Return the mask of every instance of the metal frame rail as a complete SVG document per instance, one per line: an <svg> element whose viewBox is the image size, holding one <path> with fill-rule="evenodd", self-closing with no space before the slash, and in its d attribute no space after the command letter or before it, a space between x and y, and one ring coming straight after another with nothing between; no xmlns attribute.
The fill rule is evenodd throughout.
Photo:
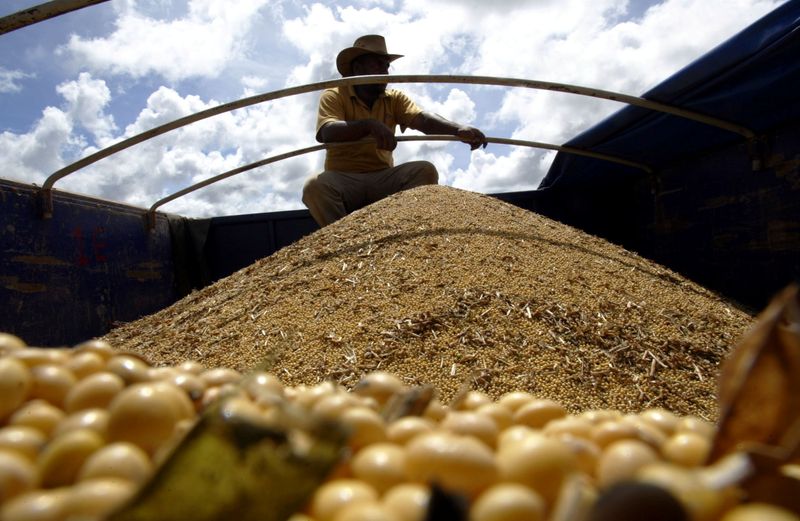
<svg viewBox="0 0 800 521"><path fill-rule="evenodd" d="M52 190L55 182L72 173L111 155L172 130L227 112L268 101L330 88L358 84L401 83L447 83L518 87L559 92L615 101L685 118L741 135L749 142L755 141L757 136L752 130L734 123L679 107L617 92L560 83L514 78L456 75L366 75L330 80L282 89L257 95L220 105L183 117L133 136L83 158L51 174L45 181L39 191L42 218L52 217ZM550 144L493 138L492 142L560 150L570 153L577 153L629 165L649 171L649 167L620 158L604 155L573 147L560 147ZM282 154L220 175L213 179L223 179L237 173L293 156ZM311 152L325 147L321 146L297 150L295 155ZM447 140L448 136L438 136L435 140ZM435 139L432 135L417 139Z"/></svg>
<svg viewBox="0 0 800 521"><path fill-rule="evenodd" d="M199 189L235 175L263 166L293 157L330 148L355 144L361 144L371 140L366 140L324 144L303 148L266 158L225 172L199 182L163 198L154 203L148 210L147 215L148 229L155 228L156 210L162 205ZM539 148L567 152L617 163L639 169L651 174L653 170L647 165L604 154L588 151L573 147L555 145L547 143L492 137L487 137L487 142L491 143ZM447 135L427 135L425 136L397 136L397 142L426 141L459 141L458 137Z"/></svg>
<svg viewBox="0 0 800 521"><path fill-rule="evenodd" d="M80 9L108 1L109 0L55 0L24 9L0 18L0 35L64 14Z"/></svg>

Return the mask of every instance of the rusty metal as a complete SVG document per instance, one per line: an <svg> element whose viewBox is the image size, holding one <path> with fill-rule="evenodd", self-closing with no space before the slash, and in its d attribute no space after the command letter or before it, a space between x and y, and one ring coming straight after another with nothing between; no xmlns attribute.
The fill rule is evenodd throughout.
<svg viewBox="0 0 800 521"><path fill-rule="evenodd" d="M0 18L0 35L73 11L108 1L109 0L55 0L24 9Z"/></svg>
<svg viewBox="0 0 800 521"><path fill-rule="evenodd" d="M739 134L750 140L757 137L752 130L730 122L670 105L620 93L568 84L523 79L480 76L450 75L368 75L330 80L282 89L245 98L217 106L183 117L133 136L83 158L51 174L42 185L42 191L50 190L56 181L76 171L113 154L170 131L220 114L260 103L290 96L312 92L328 88L357 84L398 83L448 83L502 86L527 88L581 95L625 103L689 119Z"/></svg>

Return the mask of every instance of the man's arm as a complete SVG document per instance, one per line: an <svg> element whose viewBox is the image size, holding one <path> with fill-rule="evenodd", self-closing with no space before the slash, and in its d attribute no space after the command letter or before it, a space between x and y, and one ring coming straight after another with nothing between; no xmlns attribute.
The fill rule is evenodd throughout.
<svg viewBox="0 0 800 521"><path fill-rule="evenodd" d="M487 143L485 135L478 129L470 126L462 125L448 120L436 114L423 111L415 116L409 125L409 127L427 134L443 134L457 136L461 141L470 145L473 151L480 146L485 147Z"/></svg>
<svg viewBox="0 0 800 521"><path fill-rule="evenodd" d="M329 122L320 129L317 135L317 141L324 143L355 141L368 137L375 139L378 149L389 150L395 150L397 143L396 138L391 130L385 124L373 119L363 119L361 120Z"/></svg>

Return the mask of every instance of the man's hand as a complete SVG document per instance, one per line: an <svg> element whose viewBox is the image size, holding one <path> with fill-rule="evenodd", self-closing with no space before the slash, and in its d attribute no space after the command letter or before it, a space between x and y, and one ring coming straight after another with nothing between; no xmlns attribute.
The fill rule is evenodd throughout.
<svg viewBox="0 0 800 521"><path fill-rule="evenodd" d="M318 133L317 140L323 143L330 143L352 141L360 140L368 137L375 139L378 149L393 151L396 147L397 141L392 130L381 122L373 119L362 119L364 120L342 121L329 122L320 129Z"/></svg>
<svg viewBox="0 0 800 521"><path fill-rule="evenodd" d="M485 136L479 129L468 126L460 126L455 135L463 142L469 144L472 150L474 150L481 146L484 148L487 146L487 141Z"/></svg>
<svg viewBox="0 0 800 521"><path fill-rule="evenodd" d="M397 140L393 132L383 123L373 119L366 120L369 125L369 136L376 140L377 149L393 151L397 145Z"/></svg>

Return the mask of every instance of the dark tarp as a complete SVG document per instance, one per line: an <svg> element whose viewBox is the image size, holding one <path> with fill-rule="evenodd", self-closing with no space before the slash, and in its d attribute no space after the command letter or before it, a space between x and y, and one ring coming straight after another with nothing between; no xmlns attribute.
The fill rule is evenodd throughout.
<svg viewBox="0 0 800 521"><path fill-rule="evenodd" d="M760 134L775 129L788 122L796 121L800 115L800 0L790 0L644 94L644 98L681 107L744 126ZM617 156L647 164L658 170L713 149L745 141L744 136L682 118L629 105L565 144ZM539 188L590 187L597 184L643 175L642 171L591 158L559 153Z"/></svg>

